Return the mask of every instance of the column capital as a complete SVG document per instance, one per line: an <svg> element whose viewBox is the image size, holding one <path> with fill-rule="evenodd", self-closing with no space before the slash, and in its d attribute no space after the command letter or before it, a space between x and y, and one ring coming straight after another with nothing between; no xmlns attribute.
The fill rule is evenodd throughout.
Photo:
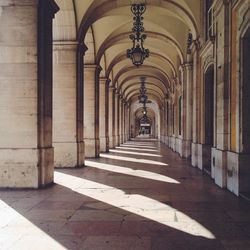
<svg viewBox="0 0 250 250"><path fill-rule="evenodd" d="M193 64L189 62L186 62L181 65L181 66L184 72L185 71L192 70L193 68Z"/></svg>
<svg viewBox="0 0 250 250"><path fill-rule="evenodd" d="M88 49L88 47L83 43L78 43L78 52L83 55L85 55L85 53Z"/></svg>
<svg viewBox="0 0 250 250"><path fill-rule="evenodd" d="M74 40L64 40L66 41L60 40L55 40L54 42L53 40L53 45L60 46L60 45L62 46L73 45L77 46L79 45L78 41Z"/></svg>
<svg viewBox="0 0 250 250"><path fill-rule="evenodd" d="M102 69L100 65L92 64L84 64L84 69L90 69L98 71L97 72L97 73L101 73L100 72Z"/></svg>
<svg viewBox="0 0 250 250"><path fill-rule="evenodd" d="M193 45L194 50L199 51L201 48L201 44L200 39L195 39L197 40L193 40L193 41L194 47Z"/></svg>
<svg viewBox="0 0 250 250"><path fill-rule="evenodd" d="M106 84L109 88L110 87L111 79L107 78L106 79Z"/></svg>
<svg viewBox="0 0 250 250"><path fill-rule="evenodd" d="M96 73L98 74L102 71L102 67L100 65L96 65Z"/></svg>
<svg viewBox="0 0 250 250"><path fill-rule="evenodd" d="M119 97L120 97L120 93L116 87L115 89L115 94Z"/></svg>
<svg viewBox="0 0 250 250"><path fill-rule="evenodd" d="M106 78L108 77L99 77L99 82L103 84L106 84L108 79Z"/></svg>

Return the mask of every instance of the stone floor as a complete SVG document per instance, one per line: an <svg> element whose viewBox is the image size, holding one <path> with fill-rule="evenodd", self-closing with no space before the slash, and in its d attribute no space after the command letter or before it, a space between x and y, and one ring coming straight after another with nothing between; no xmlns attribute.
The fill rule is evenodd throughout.
<svg viewBox="0 0 250 250"><path fill-rule="evenodd" d="M236 249L250 249L250 203L240 199L227 191L217 187L210 178L198 170L191 167L190 164L155 140L136 139L112 150L109 154L103 153L100 159L86 161L86 168L80 169L59 169L55 171L55 185L49 189L41 190L0 191L0 249L49 250L65 249L112 250L129 250L150 249L154 250L195 249Z"/></svg>

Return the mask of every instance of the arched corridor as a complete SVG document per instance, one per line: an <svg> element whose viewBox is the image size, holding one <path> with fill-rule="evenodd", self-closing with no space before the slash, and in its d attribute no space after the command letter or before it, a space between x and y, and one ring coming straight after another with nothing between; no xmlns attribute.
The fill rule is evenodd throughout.
<svg viewBox="0 0 250 250"><path fill-rule="evenodd" d="M109 153L102 153L99 159L92 159L86 160L86 168L78 169L58 169L55 173L55 184L52 188L39 191L34 190L12 191L0 191L1 201L0 239L4 245L4 249L26 249L32 242L36 242L37 248L56 249L146 249L156 250L163 249L231 249L247 249L250 243L249 214L250 204L216 187L208 176L190 167L186 160L180 158L164 145L153 139L148 139L144 136L121 145Z"/></svg>
<svg viewBox="0 0 250 250"><path fill-rule="evenodd" d="M225 249L250 247L250 243L246 240L249 233L248 225L250 192L250 120L248 113L250 102L250 44L250 0L32 0L0 0L0 195L0 200L4 213L0 236L4 235L4 248L13 247L17 244L28 244L23 233L12 235L8 244L10 222L4 214L14 215L14 228L18 227L19 215L23 216L20 223L28 223L28 233L34 229L45 241L51 238L52 249L63 247L71 249L94 249L105 243L105 229L98 218L107 215L107 232L113 249L165 249L183 249L187 244L174 241L180 236L197 249L204 243L208 248ZM215 218L216 225L221 231L210 224L204 212ZM95 246L88 243L96 232L100 237ZM115 237L124 237L128 234L128 243L116 243ZM242 242L228 240L233 231ZM85 206L85 202L96 203L100 208ZM85 231L79 221L85 225L86 235L81 230ZM166 241L172 235L174 240ZM90 215L91 223L86 220ZM49 222L55 215L55 221ZM142 230L142 236L136 232Z"/></svg>

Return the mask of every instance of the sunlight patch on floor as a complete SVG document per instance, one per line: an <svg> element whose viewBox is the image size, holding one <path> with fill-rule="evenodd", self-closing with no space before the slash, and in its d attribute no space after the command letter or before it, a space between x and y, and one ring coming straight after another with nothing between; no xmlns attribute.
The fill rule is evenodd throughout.
<svg viewBox="0 0 250 250"><path fill-rule="evenodd" d="M125 161L138 163L149 164L165 166L168 166L168 164L157 161L150 160L144 159L140 159L128 157L119 156L113 155L102 153L101 152L100 157L112 159Z"/></svg>
<svg viewBox="0 0 250 250"><path fill-rule="evenodd" d="M141 151L154 152L158 152L158 150L154 149L149 149L141 148L131 147L121 146L117 146L116 149L121 149L130 150Z"/></svg>
<svg viewBox="0 0 250 250"><path fill-rule="evenodd" d="M145 146L133 144L122 144L121 147L125 146L126 147L140 148L145 149L155 149L156 151L157 147L151 146Z"/></svg>
<svg viewBox="0 0 250 250"><path fill-rule="evenodd" d="M30 249L43 250L45 245L47 250L66 250L66 248L59 243L38 227L3 201L0 199L0 249Z"/></svg>
<svg viewBox="0 0 250 250"><path fill-rule="evenodd" d="M127 211L138 216L143 217L147 220L151 220L167 226L168 227L181 231L194 236L198 236L203 237L209 239L215 239L215 236L207 229L199 223L185 214L175 209L168 205L162 203L156 200L137 194L127 194L122 190L109 186L92 181L87 180L67 174L55 171L55 183L66 187L76 192L100 201L110 205Z"/></svg>
<svg viewBox="0 0 250 250"><path fill-rule="evenodd" d="M136 170L126 167L122 167L114 165L102 163L91 161L85 160L85 166L96 168L108 171L125 174L142 178L151 179L151 180L160 181L168 183L176 184L180 184L180 182L170 177L155 173L147 171L141 170Z"/></svg>
<svg viewBox="0 0 250 250"><path fill-rule="evenodd" d="M162 157L162 155L155 154L149 153L134 152L128 151L124 151L113 149L109 149L109 152L114 153L130 154L135 155L149 156L154 157Z"/></svg>

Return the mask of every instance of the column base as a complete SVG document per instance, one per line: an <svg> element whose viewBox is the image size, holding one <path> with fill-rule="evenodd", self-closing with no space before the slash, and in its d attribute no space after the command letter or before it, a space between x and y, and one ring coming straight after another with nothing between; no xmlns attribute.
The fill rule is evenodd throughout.
<svg viewBox="0 0 250 250"><path fill-rule="evenodd" d="M114 148L114 144L115 146L114 142L115 140L114 136L110 136L109 139L109 149Z"/></svg>
<svg viewBox="0 0 250 250"><path fill-rule="evenodd" d="M235 194L238 195L241 193L250 193L250 154L241 154L233 152L227 152L227 186L228 190L229 190Z"/></svg>
<svg viewBox="0 0 250 250"><path fill-rule="evenodd" d="M198 144L196 143L192 143L191 146L191 163L193 167L198 167Z"/></svg>
<svg viewBox="0 0 250 250"><path fill-rule="evenodd" d="M118 134L115 139L115 146L120 146L120 136Z"/></svg>
<svg viewBox="0 0 250 250"><path fill-rule="evenodd" d="M160 135L160 140L163 144L164 142L164 140L163 135Z"/></svg>
<svg viewBox="0 0 250 250"><path fill-rule="evenodd" d="M109 138L107 137L100 137L100 152L108 152L109 146Z"/></svg>
<svg viewBox="0 0 250 250"><path fill-rule="evenodd" d="M167 136L165 136L165 140L164 141L165 145L168 145L169 137Z"/></svg>
<svg viewBox="0 0 250 250"><path fill-rule="evenodd" d="M227 152L216 148L212 148L211 159L211 167L212 173L211 171L212 178L214 178L216 184L221 187L223 188L226 187L227 183Z"/></svg>
<svg viewBox="0 0 250 250"><path fill-rule="evenodd" d="M77 143L75 142L63 142L61 143L53 143L54 149L54 165L56 169L58 167L63 168L72 168L77 167L78 163L77 156Z"/></svg>
<svg viewBox="0 0 250 250"><path fill-rule="evenodd" d="M38 163L39 169L39 187L45 187L53 183L54 177L54 148L52 147L48 147L50 148L42 148L38 149L39 153L39 165Z"/></svg>
<svg viewBox="0 0 250 250"><path fill-rule="evenodd" d="M85 158L85 144L82 140L81 142L77 142L77 167L82 167L84 166Z"/></svg>
<svg viewBox="0 0 250 250"><path fill-rule="evenodd" d="M210 175L211 175L211 146L203 144L197 144L197 154L198 168L206 172Z"/></svg>
<svg viewBox="0 0 250 250"><path fill-rule="evenodd" d="M166 136L166 140L165 143L168 147L170 145L169 140L170 142L170 137L168 136Z"/></svg>
<svg viewBox="0 0 250 250"><path fill-rule="evenodd" d="M106 152L109 152L109 146L110 148L109 143L109 137L106 137Z"/></svg>
<svg viewBox="0 0 250 250"><path fill-rule="evenodd" d="M117 136L113 135L113 147L111 148L115 148L117 146L116 143L116 137Z"/></svg>
<svg viewBox="0 0 250 250"><path fill-rule="evenodd" d="M123 144L124 142L124 140L123 135L120 135L120 144Z"/></svg>
<svg viewBox="0 0 250 250"><path fill-rule="evenodd" d="M170 145L169 145L171 149L175 152L176 152L176 138L172 136L170 138Z"/></svg>
<svg viewBox="0 0 250 250"><path fill-rule="evenodd" d="M0 149L0 156L1 160L0 167L0 188L35 188L44 187L53 183L54 174L53 159L53 148L39 149L18 149Z"/></svg>
<svg viewBox="0 0 250 250"><path fill-rule="evenodd" d="M92 139L86 138L84 139L85 147L85 157L92 158L99 157L99 153L100 143L99 139Z"/></svg>
<svg viewBox="0 0 250 250"><path fill-rule="evenodd" d="M175 150L180 156L182 153L182 143L180 138L175 138Z"/></svg>
<svg viewBox="0 0 250 250"><path fill-rule="evenodd" d="M179 152L181 157L186 158L186 159L191 158L191 140L180 140L180 152Z"/></svg>

